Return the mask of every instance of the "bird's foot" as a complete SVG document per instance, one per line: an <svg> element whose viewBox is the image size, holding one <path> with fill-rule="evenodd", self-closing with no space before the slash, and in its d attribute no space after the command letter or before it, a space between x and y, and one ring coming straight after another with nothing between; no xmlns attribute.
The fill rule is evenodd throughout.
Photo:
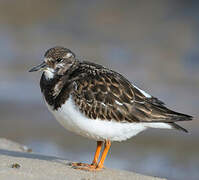
<svg viewBox="0 0 199 180"><path fill-rule="evenodd" d="M90 167L88 166L82 166L78 167L74 167L74 169L77 169L87 171L99 171L103 169L101 168L91 166Z"/></svg>
<svg viewBox="0 0 199 180"><path fill-rule="evenodd" d="M98 171L102 169L103 168L100 168L96 165L98 164L94 164L80 163L71 163L72 168L81 170L90 171Z"/></svg>

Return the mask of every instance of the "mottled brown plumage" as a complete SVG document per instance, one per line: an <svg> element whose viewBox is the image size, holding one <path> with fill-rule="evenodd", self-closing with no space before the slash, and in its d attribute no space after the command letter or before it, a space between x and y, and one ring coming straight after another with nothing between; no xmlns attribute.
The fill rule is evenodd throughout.
<svg viewBox="0 0 199 180"><path fill-rule="evenodd" d="M185 120L185 118L189 118L186 115L174 112L165 107L161 101L154 97L148 98L145 96L125 78L120 74L106 68L102 66L96 65L93 63L85 62L81 62L77 71L80 71L84 73L83 77L77 79L74 83L73 90L71 93L76 104L82 112L87 116L92 119L98 118L104 120L113 120L121 122L173 122L181 120Z"/></svg>
<svg viewBox="0 0 199 180"><path fill-rule="evenodd" d="M41 64L31 69L30 72L42 70L44 71L41 78L40 83L41 90L49 109L60 123L62 125L68 130L83 136L97 141L97 146L94 158L92 164L78 163L74 163L70 164L76 169L89 170L101 170L104 166L104 162L111 145L111 141L123 141L128 139L149 128L177 129L186 132L188 131L174 122L178 121L191 120L191 116L172 111L166 107L163 102L148 94L131 83L124 77L120 74L114 71L97 64L85 61L81 61L76 58L74 53L68 49L63 47L55 47L50 49L45 53L44 60ZM104 149L99 160L101 150L103 143L104 140Z"/></svg>
<svg viewBox="0 0 199 180"><path fill-rule="evenodd" d="M46 80L43 73L40 83L42 91L48 104L54 107L55 110L61 107L69 97L71 95L77 106L84 115L93 120L98 119L109 121L115 121L124 123L127 122L158 122L173 123L177 121L191 120L192 117L181 113L175 112L165 107L163 102L154 97L146 97L145 94L136 87L120 74L114 71L97 64L76 59L74 53L67 49L61 47L48 50L44 57L47 58L47 63L51 64L51 66L55 68L56 72L54 78L50 80ZM62 67L55 67L59 60L61 59L65 65ZM69 51L73 56L69 58L64 58Z"/></svg>

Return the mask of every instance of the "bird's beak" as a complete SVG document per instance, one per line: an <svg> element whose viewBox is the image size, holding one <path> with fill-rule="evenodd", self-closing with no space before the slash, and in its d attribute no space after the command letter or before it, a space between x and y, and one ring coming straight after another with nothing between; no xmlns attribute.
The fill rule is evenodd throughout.
<svg viewBox="0 0 199 180"><path fill-rule="evenodd" d="M47 66L46 62L42 62L40 65L36 66L29 70L29 72L40 71L46 68Z"/></svg>

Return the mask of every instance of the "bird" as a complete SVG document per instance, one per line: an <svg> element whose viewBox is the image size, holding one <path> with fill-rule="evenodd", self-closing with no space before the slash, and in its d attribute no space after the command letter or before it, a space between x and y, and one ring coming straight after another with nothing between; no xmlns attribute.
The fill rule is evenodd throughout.
<svg viewBox="0 0 199 180"><path fill-rule="evenodd" d="M57 46L47 50L41 64L30 69L29 72L42 71L42 75L40 81L40 87L46 104L49 110L60 124L67 130L90 139L97 141L97 146L94 158L91 164L83 163L71 163L71 166L76 169L92 171L100 170L104 168L104 162L112 142L117 141L121 142L133 137L139 133L149 128L174 129L185 132L189 132L187 130L176 123L176 122L192 120L192 116L177 112L170 109L159 99L147 93L139 88L122 75L115 71L98 64L77 58L74 52L62 46Z"/></svg>

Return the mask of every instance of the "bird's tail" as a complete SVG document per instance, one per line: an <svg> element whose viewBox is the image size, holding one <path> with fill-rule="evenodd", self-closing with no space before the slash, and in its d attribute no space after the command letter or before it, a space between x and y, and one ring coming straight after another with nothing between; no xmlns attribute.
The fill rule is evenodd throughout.
<svg viewBox="0 0 199 180"><path fill-rule="evenodd" d="M170 128L174 129L185 132L186 133L188 133L188 130L175 123L167 123L172 127Z"/></svg>

